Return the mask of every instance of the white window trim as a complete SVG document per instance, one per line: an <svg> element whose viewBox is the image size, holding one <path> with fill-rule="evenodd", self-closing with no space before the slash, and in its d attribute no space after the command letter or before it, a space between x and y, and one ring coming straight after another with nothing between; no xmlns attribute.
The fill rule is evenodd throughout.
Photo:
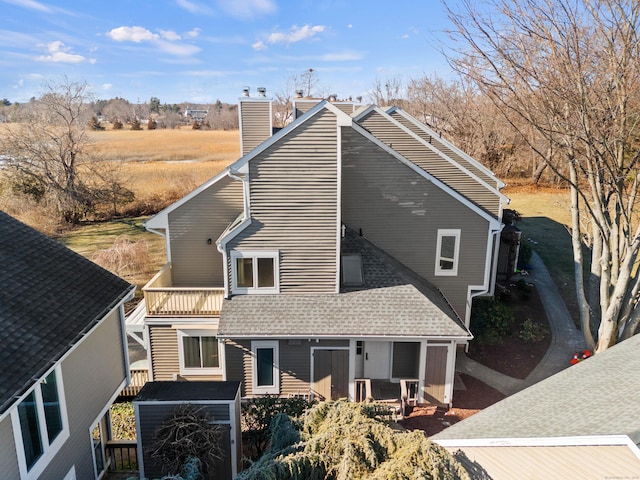
<svg viewBox="0 0 640 480"><path fill-rule="evenodd" d="M460 245L461 229L439 229L437 233L437 239L435 263L435 276L458 276L459 257ZM442 240L443 237L454 237L455 241L453 263L453 269L449 270L440 268L440 259L443 258L441 254Z"/></svg>
<svg viewBox="0 0 640 480"><path fill-rule="evenodd" d="M70 435L63 381L60 364L53 369L49 371L42 377L38 381L21 399L20 402L16 403L11 413L11 419L20 475L21 480L30 480L38 478L53 459ZM27 466L21 429L18 410L18 406L32 391L35 392L37 409L41 438L43 446L43 454L32 467L31 470L27 470ZM44 411L41 388L40 389L41 382L53 371L55 371L62 426L62 430L54 440L52 444L48 444L46 436L46 421Z"/></svg>
<svg viewBox="0 0 640 480"><path fill-rule="evenodd" d="M217 336L217 329L206 328L208 329L177 329L178 345L179 359L180 375L222 375L223 371L223 350L222 341ZM218 350L219 366L215 368L189 368L185 367L184 347L183 340L184 337L195 337L193 336L202 337L216 337L218 344Z"/></svg>
<svg viewBox="0 0 640 480"><path fill-rule="evenodd" d="M252 357L252 393L261 395L270 394L280 395L280 382L279 359L279 342L276 340L265 340L263 341L251 341ZM274 384L267 386L258 386L257 369L257 349L261 349L263 348L271 348L275 351L273 355L274 360L273 371Z"/></svg>
<svg viewBox="0 0 640 480"><path fill-rule="evenodd" d="M232 250L231 255L232 283L232 294L274 294L279 293L279 251L238 251ZM257 267L257 258L272 258L274 261L274 287L238 287L237 282L237 258L253 258L253 284L257 285L258 281L257 276L258 272Z"/></svg>

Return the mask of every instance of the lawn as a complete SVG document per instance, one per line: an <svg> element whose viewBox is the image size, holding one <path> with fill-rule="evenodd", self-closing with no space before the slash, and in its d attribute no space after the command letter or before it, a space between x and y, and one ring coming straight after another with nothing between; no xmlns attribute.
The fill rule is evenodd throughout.
<svg viewBox="0 0 640 480"><path fill-rule="evenodd" d="M523 231L523 240L531 243L534 250L542 259L566 303L574 319L578 319L578 312L574 284L574 263L569 228L571 223L569 191L564 189L525 187L517 187L511 189L507 188L504 192L511 200L509 207L517 211L523 216L523 220L517 225Z"/></svg>

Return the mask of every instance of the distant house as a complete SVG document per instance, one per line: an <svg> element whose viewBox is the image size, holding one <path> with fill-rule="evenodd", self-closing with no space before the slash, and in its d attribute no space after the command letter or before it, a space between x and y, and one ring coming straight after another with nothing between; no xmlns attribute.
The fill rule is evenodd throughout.
<svg viewBox="0 0 640 480"><path fill-rule="evenodd" d="M508 201L499 190L503 185L491 172L399 108L384 109L347 102L302 99L295 104L296 120L272 136L270 98L241 96L239 110L242 157L199 188L150 219L146 229L165 235L169 263L145 286L144 328L153 380L225 380L242 382L242 395L309 396L322 399L349 398L397 399L402 393L416 401L451 404L456 350L472 339L469 324L472 297L493 294L504 203Z"/></svg>
<svg viewBox="0 0 640 480"><path fill-rule="evenodd" d="M431 438L453 452L461 451L458 457L470 467L474 462L485 470L491 479L534 478L538 479L559 478L635 478L640 471L640 397L637 392L640 381L640 336L636 336L513 395L450 427Z"/></svg>
<svg viewBox="0 0 640 480"><path fill-rule="evenodd" d="M208 109L204 109L186 108L184 112L184 117L190 120L193 120L201 122L205 120L208 114Z"/></svg>
<svg viewBox="0 0 640 480"><path fill-rule="evenodd" d="M0 479L100 479L105 469L104 445L108 437L108 409L128 381L128 363L123 303L133 297L135 287L4 213L0 214Z"/></svg>

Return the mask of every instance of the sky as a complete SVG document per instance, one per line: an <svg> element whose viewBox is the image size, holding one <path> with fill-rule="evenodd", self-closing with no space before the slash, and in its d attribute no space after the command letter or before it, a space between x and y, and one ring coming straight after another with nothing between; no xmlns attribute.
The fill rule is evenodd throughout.
<svg viewBox="0 0 640 480"><path fill-rule="evenodd" d="M318 85L318 95L336 94L341 99L368 95L375 85L391 78L405 80L436 74L445 78L451 73L438 48L449 25L441 0L76 0L0 0L0 97L13 102L25 102L44 93L46 82L59 82L63 79L87 83L96 99L124 98L132 102L148 102L152 96L164 103L212 103L216 101L235 103L246 85L255 96L259 87L266 87L268 96L288 90L294 76L300 76L311 69Z"/></svg>

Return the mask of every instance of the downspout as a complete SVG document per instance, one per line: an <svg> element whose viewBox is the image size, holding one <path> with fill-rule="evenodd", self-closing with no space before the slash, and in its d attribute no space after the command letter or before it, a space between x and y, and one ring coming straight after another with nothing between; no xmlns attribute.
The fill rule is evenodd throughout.
<svg viewBox="0 0 640 480"><path fill-rule="evenodd" d="M242 182L243 188L243 221L248 218L249 206L249 194L248 175L243 178L235 175L229 169L228 176L233 179ZM223 258L224 272L225 272L223 280L224 285L225 299L228 299L230 295L229 280L228 256L226 249L226 243L221 242L217 244L217 250L222 254Z"/></svg>

